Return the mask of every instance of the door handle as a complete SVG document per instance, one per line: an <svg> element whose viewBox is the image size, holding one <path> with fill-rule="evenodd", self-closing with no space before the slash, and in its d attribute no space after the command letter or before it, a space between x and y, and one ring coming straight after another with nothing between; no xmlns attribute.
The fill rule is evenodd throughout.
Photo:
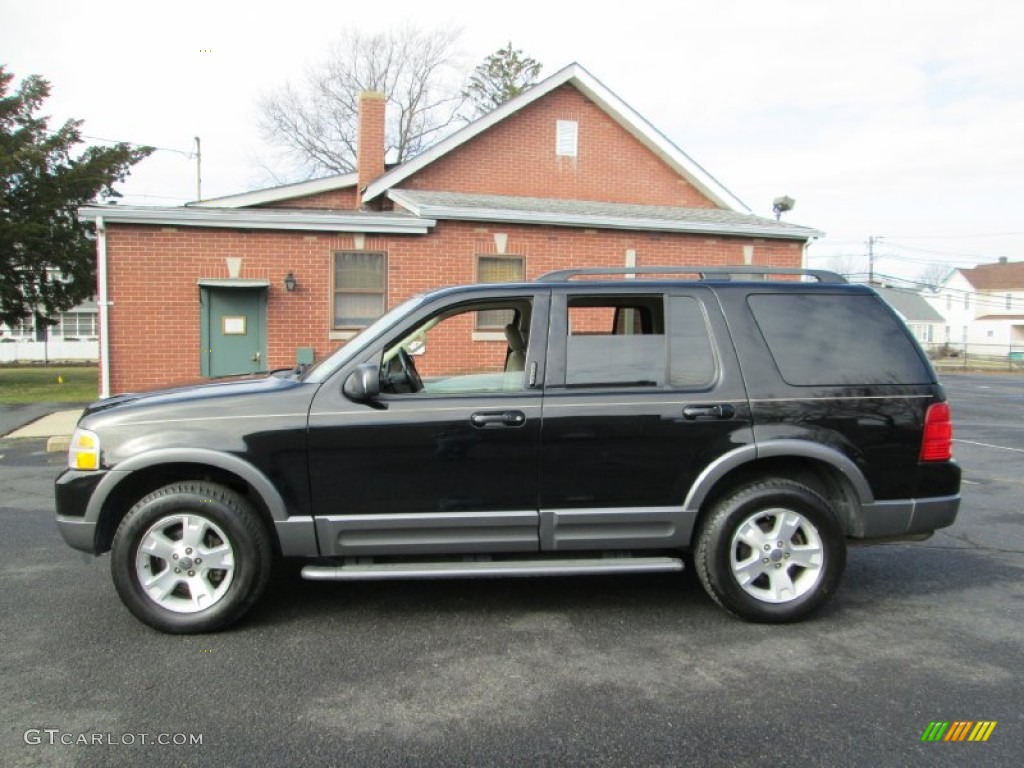
<svg viewBox="0 0 1024 768"><path fill-rule="evenodd" d="M259 363L261 360L262 355L260 351L256 351L253 355L251 359L251 361L255 363Z"/></svg>
<svg viewBox="0 0 1024 768"><path fill-rule="evenodd" d="M524 425L526 421L526 417L523 412L515 410L508 411L500 411L478 412L471 415L470 421L473 426L478 428L497 427L505 426L510 427L520 427Z"/></svg>
<svg viewBox="0 0 1024 768"><path fill-rule="evenodd" d="M690 421L699 420L725 420L733 418L735 414L735 409L733 405L729 404L709 404L707 405L693 405L684 407L683 412L683 418Z"/></svg>

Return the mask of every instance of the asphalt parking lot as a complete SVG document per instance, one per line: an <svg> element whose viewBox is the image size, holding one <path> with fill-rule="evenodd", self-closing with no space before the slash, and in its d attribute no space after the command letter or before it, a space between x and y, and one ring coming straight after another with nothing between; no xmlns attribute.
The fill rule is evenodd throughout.
<svg viewBox="0 0 1024 768"><path fill-rule="evenodd" d="M64 545L53 524L52 485L64 456L44 453L45 440L0 440L0 705L2 765L570 765L1019 765L1024 749L1024 585L1024 377L953 375L943 377L954 411L957 456L965 468L964 503L957 524L926 542L851 549L843 586L825 611L803 624L777 627L750 625L730 618L704 595L693 573L606 578L451 582L323 584L302 581L293 565L279 569L265 598L237 628L212 636L174 637L158 634L134 620L120 604L108 575L109 558L87 558ZM922 743L922 732L934 721L997 721L986 743Z"/></svg>

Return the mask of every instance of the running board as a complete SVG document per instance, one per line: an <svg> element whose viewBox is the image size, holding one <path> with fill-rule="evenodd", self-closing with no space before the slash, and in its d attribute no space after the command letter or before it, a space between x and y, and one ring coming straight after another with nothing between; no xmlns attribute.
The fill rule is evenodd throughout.
<svg viewBox="0 0 1024 768"><path fill-rule="evenodd" d="M553 576L596 575L619 573L676 572L684 569L681 558L663 557L614 557L602 558L550 560L440 562L363 564L355 564L336 566L304 566L301 572L302 578L319 581L359 581L370 580Z"/></svg>

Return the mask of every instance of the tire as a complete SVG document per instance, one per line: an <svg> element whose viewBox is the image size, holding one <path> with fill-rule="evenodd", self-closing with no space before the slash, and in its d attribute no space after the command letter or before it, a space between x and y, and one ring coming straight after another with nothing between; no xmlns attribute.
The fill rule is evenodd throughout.
<svg viewBox="0 0 1024 768"><path fill-rule="evenodd" d="M741 488L718 501L710 510L698 533L694 556L698 576L704 588L716 603L738 617L754 622L781 623L799 620L816 610L838 587L846 561L845 538L835 515L828 502L816 492L793 480L777 479L759 482Z"/></svg>
<svg viewBox="0 0 1024 768"><path fill-rule="evenodd" d="M240 495L218 484L196 481L174 483L147 495L131 508L118 527L111 546L111 570L114 583L122 602L139 620L156 629L168 633L203 633L224 629L245 614L263 592L271 571L272 549L267 530L250 504Z"/></svg>

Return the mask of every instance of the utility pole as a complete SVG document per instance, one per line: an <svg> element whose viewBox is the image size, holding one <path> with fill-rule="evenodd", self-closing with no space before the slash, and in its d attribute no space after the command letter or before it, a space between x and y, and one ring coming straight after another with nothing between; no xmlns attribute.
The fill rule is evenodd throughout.
<svg viewBox="0 0 1024 768"><path fill-rule="evenodd" d="M196 170L197 198L197 202L202 200L201 189L201 150L200 137L196 136L195 138L196 156L196 161L197 165Z"/></svg>
<svg viewBox="0 0 1024 768"><path fill-rule="evenodd" d="M874 283L874 245L883 238L870 235L867 242L868 250L869 269L868 280L868 284L870 285Z"/></svg>

